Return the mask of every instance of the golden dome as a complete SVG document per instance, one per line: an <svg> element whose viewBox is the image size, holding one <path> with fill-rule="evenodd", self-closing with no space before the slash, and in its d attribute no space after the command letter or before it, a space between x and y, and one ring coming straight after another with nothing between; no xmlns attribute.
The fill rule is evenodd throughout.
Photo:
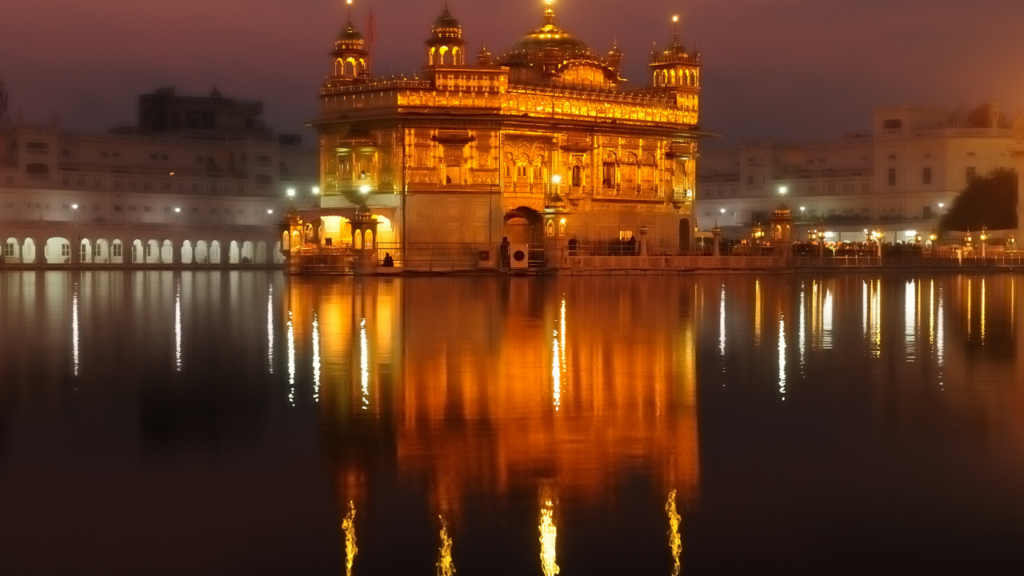
<svg viewBox="0 0 1024 576"><path fill-rule="evenodd" d="M594 56L588 45L568 32L557 27L554 23L554 11L549 8L544 12L545 24L541 27L522 37L509 49L509 55L526 53L540 56L550 46L554 46L564 57L573 54L584 54Z"/></svg>
<svg viewBox="0 0 1024 576"><path fill-rule="evenodd" d="M338 35L338 41L351 42L363 42L363 36L356 30L351 22L349 22L344 30Z"/></svg>

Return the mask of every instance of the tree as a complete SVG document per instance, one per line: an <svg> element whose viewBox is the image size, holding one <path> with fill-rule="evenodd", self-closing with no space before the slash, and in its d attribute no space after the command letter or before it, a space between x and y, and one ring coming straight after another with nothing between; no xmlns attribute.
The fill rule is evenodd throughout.
<svg viewBox="0 0 1024 576"><path fill-rule="evenodd" d="M1018 177L1015 171L1008 169L997 169L986 176L973 178L965 189L957 196L948 210L941 218L940 227L942 231L955 230L959 231L980 230L983 226L992 229L1016 229L1018 224L1016 211L1018 191Z"/></svg>

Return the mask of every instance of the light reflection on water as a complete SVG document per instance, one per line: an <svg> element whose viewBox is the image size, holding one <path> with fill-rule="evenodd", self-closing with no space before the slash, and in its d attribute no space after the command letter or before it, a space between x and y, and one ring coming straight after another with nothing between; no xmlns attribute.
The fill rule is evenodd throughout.
<svg viewBox="0 0 1024 576"><path fill-rule="evenodd" d="M899 535L916 566L944 535L956 534L964 551L984 550L956 518L967 517L1000 535L1024 536L1024 499L1011 480L1024 480L1024 399L1016 339L1015 278L938 276L692 277L572 279L313 279L231 273L163 273L55 275L0 275L7 340L0 353L0 489L41 505L1 510L0 536L39 545L50 540L27 526L59 497L72 509L90 499L90 478L113 485L92 524L107 539L132 547L132 534L102 519L167 494L175 509L152 508L145 523L166 521L198 501L196 511L222 520L161 537L168 549L189 549L202 540L274 530L273 512L307 504L334 522L287 531L327 536L325 548L272 539L287 557L313 554L324 565L358 574L417 572L453 565L451 542L458 542L459 573L670 573L686 538L682 573L743 572L783 565L798 573L822 573L840 546L821 541L791 557L783 544L822 524L839 539L861 538L859 567L878 560L871 547ZM53 455L56 466L82 449L29 443L35 426L79 428L130 422L81 443L113 454L132 483L104 475L110 464L73 471L82 479L62 492L49 490L20 454ZM126 498L152 462L109 438L141 434L143 451L164 454L173 445L189 456L213 447L223 465L200 469L192 456L163 460L159 475L175 479L141 500ZM110 406L101 420L61 417L78 399L62 386L64 375L78 375L81 360L93 405ZM253 551L227 539L219 552L232 565ZM232 503L216 485L270 491ZM14 355L10 335L17 333L32 349ZM266 454L266 466L242 465L253 453ZM179 377L149 369L174 361ZM360 546L356 557L354 510L359 509ZM288 491L269 497L279 482L290 482ZM665 512L669 512L669 551L665 549ZM948 471L971 468L969 480ZM138 304L127 314L121 300ZM442 519L440 551L436 521Z"/></svg>

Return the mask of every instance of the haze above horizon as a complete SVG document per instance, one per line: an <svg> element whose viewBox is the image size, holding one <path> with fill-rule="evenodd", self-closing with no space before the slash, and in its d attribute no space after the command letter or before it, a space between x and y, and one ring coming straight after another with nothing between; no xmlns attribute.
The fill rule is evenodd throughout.
<svg viewBox="0 0 1024 576"><path fill-rule="evenodd" d="M847 132L869 132L870 111L875 107L900 103L952 107L995 99L1010 116L1024 103L1024 78L1015 66L1024 56L1024 37L1015 26L1024 18L1024 3L978 0L969 7L955 0L778 0L735 0L727 5L701 0L686 3L650 0L639 5L608 0L557 0L554 5L558 24L604 55L616 38L625 55L623 76L638 84L648 83L647 65L653 44L664 48L671 36L671 15L681 15L681 39L688 49L698 45L704 66L701 128L736 142L741 139L831 139ZM10 115L23 111L27 122L44 123L55 113L64 127L99 130L135 123L137 96L162 86L176 86L180 93L206 94L214 84L227 96L265 101L265 121L279 133L295 132L316 114L316 93L328 69L332 42L347 20L344 0L184 0L160 4L113 0L82 3L71 0L48 0L21 4L5 13L7 33L0 39L0 73L10 94ZM424 40L444 1L354 0L353 22L366 35L368 10L374 13L373 75L412 75L425 64ZM538 0L491 2L452 0L448 3L474 55L483 41L496 56L541 22L543 3Z"/></svg>

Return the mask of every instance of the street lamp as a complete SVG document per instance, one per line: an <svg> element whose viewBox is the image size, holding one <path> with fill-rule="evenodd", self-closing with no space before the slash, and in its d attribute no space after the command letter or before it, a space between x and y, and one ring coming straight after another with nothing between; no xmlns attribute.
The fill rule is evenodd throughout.
<svg viewBox="0 0 1024 576"><path fill-rule="evenodd" d="M268 209L267 212L268 215L272 215L274 211L272 209Z"/></svg>
<svg viewBox="0 0 1024 576"><path fill-rule="evenodd" d="M319 186L316 186L312 187L312 192L314 195L318 195L320 192L320 188Z"/></svg>
<svg viewBox="0 0 1024 576"><path fill-rule="evenodd" d="M181 211L180 207L175 207L174 209L175 213L180 213Z"/></svg>
<svg viewBox="0 0 1024 576"><path fill-rule="evenodd" d="M296 193L294 188L288 188L286 192L287 196L290 198L294 198L295 194Z"/></svg>
<svg viewBox="0 0 1024 576"><path fill-rule="evenodd" d="M787 193L788 189L786 186L780 186L779 188L779 192L781 196L783 196Z"/></svg>

